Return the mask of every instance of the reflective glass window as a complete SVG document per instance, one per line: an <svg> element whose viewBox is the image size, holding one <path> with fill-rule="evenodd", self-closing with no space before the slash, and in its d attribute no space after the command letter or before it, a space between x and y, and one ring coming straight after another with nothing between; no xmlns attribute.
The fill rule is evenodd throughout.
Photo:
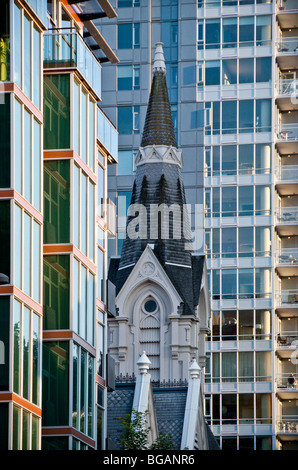
<svg viewBox="0 0 298 470"><path fill-rule="evenodd" d="M253 16L251 17L240 17L239 20L239 38L240 46L253 46L254 38L254 18Z"/></svg>
<svg viewBox="0 0 298 470"><path fill-rule="evenodd" d="M236 173L237 167L237 146L233 145L230 145L226 146L222 146L222 170L223 174L227 175L231 175Z"/></svg>
<svg viewBox="0 0 298 470"><path fill-rule="evenodd" d="M254 128L254 101L252 100L240 100L239 103L239 132L242 133L249 133L253 132Z"/></svg>
<svg viewBox="0 0 298 470"><path fill-rule="evenodd" d="M239 257L250 257L254 256L254 246L253 227L239 227L238 237L239 239L239 247L238 249L239 253Z"/></svg>
<svg viewBox="0 0 298 470"><path fill-rule="evenodd" d="M253 186L240 186L239 189L239 215L242 216L252 216L254 213L254 190Z"/></svg>
<svg viewBox="0 0 298 470"><path fill-rule="evenodd" d="M239 173L242 174L252 174L254 167L254 148L252 144L248 144L246 145L240 145L239 148Z"/></svg>
<svg viewBox="0 0 298 470"><path fill-rule="evenodd" d="M59 342L43 342L43 391L42 395L43 403L43 426L69 426L69 342L57 341Z"/></svg>
<svg viewBox="0 0 298 470"><path fill-rule="evenodd" d="M133 33L132 24L119 23L117 29L117 34L118 32L117 39L117 48L120 49L131 49L133 44L132 42L133 40L132 35Z"/></svg>
<svg viewBox="0 0 298 470"><path fill-rule="evenodd" d="M11 123L10 100L10 94L1 94L0 115L1 124L0 131L0 156L1 154L0 163L0 188L11 188L10 177L10 144L11 140L10 135ZM0 54L1 52L1 32L0 34ZM20 134L17 134L14 142L16 142ZM16 144L18 148L20 144ZM18 122L15 125L17 128ZM0 69L0 75L1 73L1 67Z"/></svg>
<svg viewBox="0 0 298 470"><path fill-rule="evenodd" d="M206 49L215 48L219 48L220 46L220 20L218 19L210 19L206 20L206 37L205 39Z"/></svg>
<svg viewBox="0 0 298 470"><path fill-rule="evenodd" d="M223 101L222 104L222 132L223 134L227 134L236 133L237 131L237 104L236 100L234 101Z"/></svg>
<svg viewBox="0 0 298 470"><path fill-rule="evenodd" d="M70 160L57 160L55 161L44 161L44 215L45 219L44 226L44 243L70 243Z"/></svg>
<svg viewBox="0 0 298 470"><path fill-rule="evenodd" d="M256 82L267 82L271 81L271 72L272 66L271 68L272 61L271 57L260 57L256 58Z"/></svg>
<svg viewBox="0 0 298 470"><path fill-rule="evenodd" d="M132 65L120 65L117 67L118 81L118 90L131 90L133 86L133 69Z"/></svg>
<svg viewBox="0 0 298 470"><path fill-rule="evenodd" d="M269 99L258 99L260 100L256 100L256 131L259 132L270 132L271 130L271 100Z"/></svg>
<svg viewBox="0 0 298 470"><path fill-rule="evenodd" d="M220 83L220 61L206 61L205 64L205 85L219 85Z"/></svg>
<svg viewBox="0 0 298 470"><path fill-rule="evenodd" d="M43 316L44 322L44 329L48 330L63 329L69 329L69 256L65 255L54 255L52 256L44 256L44 281L43 300L44 312Z"/></svg>
<svg viewBox="0 0 298 470"><path fill-rule="evenodd" d="M222 22L223 38L223 46L224 48L235 47L237 46L237 18L223 18Z"/></svg>
<svg viewBox="0 0 298 470"><path fill-rule="evenodd" d="M117 171L118 175L132 175L133 173L133 152L130 150L119 150L118 155L118 160Z"/></svg>
<svg viewBox="0 0 298 470"><path fill-rule="evenodd" d="M10 282L10 205L9 201L1 201L0 204L0 285L9 284Z"/></svg>
<svg viewBox="0 0 298 470"><path fill-rule="evenodd" d="M8 391L10 387L9 386L9 379L10 363L9 359L10 343L10 297L6 296L0 296L0 329L1 333L0 348L0 391Z"/></svg>
<svg viewBox="0 0 298 470"><path fill-rule="evenodd" d="M236 187L223 187L222 190L222 216L225 217L229 217L236 216L237 206L237 202Z"/></svg>
<svg viewBox="0 0 298 470"><path fill-rule="evenodd" d="M250 59L239 59L239 83L253 83L254 81L254 59L252 58Z"/></svg>
<svg viewBox="0 0 298 470"><path fill-rule="evenodd" d="M225 85L229 85L236 84L237 82L237 60L235 59L225 59L227 60L222 60L222 84Z"/></svg>
<svg viewBox="0 0 298 470"><path fill-rule="evenodd" d="M70 75L67 74L44 75L44 145L45 149L70 149Z"/></svg>
<svg viewBox="0 0 298 470"><path fill-rule="evenodd" d="M259 46L266 45L270 45L270 42L272 38L271 17L270 15L260 15L256 17L256 37L257 45Z"/></svg>

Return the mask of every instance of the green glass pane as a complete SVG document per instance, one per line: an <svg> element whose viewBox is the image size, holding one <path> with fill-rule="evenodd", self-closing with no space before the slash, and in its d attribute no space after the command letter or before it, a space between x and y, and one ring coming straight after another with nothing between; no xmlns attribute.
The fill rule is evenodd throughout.
<svg viewBox="0 0 298 470"><path fill-rule="evenodd" d="M23 394L24 398L29 399L30 389L30 314L30 310L26 307L24 307L23 312Z"/></svg>
<svg viewBox="0 0 298 470"><path fill-rule="evenodd" d="M75 246L79 248L79 235L80 219L79 215L80 199L80 172L77 166L75 164L74 167L74 188L77 188L74 192L73 203L73 223L74 231L73 238Z"/></svg>
<svg viewBox="0 0 298 470"><path fill-rule="evenodd" d="M34 26L33 31L33 55L34 59L33 66L33 75L34 73L33 85L34 89L33 90L33 100L35 105L39 110L40 108L40 84L41 80L40 61L40 38L41 34Z"/></svg>
<svg viewBox="0 0 298 470"><path fill-rule="evenodd" d="M88 296L87 303L87 340L90 344L94 345L94 323L95 301L95 283L94 276L89 272L88 276L87 295Z"/></svg>
<svg viewBox="0 0 298 470"><path fill-rule="evenodd" d="M1 96L0 115L1 124L0 131L0 153L1 157L0 162L0 188L10 188L11 184L10 183L10 125L11 120L10 117L10 94L5 94ZM1 32L0 34L0 60L1 62ZM2 66L0 62L0 72ZM1 20L0 23L1 26Z"/></svg>
<svg viewBox="0 0 298 470"><path fill-rule="evenodd" d="M73 330L77 333L79 332L79 326L78 322L79 318L79 263L74 257L73 266L73 327L72 325Z"/></svg>
<svg viewBox="0 0 298 470"><path fill-rule="evenodd" d="M33 296L34 300L40 303L40 274L41 266L40 268L41 254L41 227L37 222L33 221L33 274L32 272L33 278Z"/></svg>
<svg viewBox="0 0 298 470"><path fill-rule="evenodd" d="M2 404L1 402L0 407L0 424L1 422L0 431L0 451L4 450L8 450L8 404Z"/></svg>
<svg viewBox="0 0 298 470"><path fill-rule="evenodd" d="M54 161L44 162L44 178L45 182L44 187L44 215L45 219L44 224L44 243L70 243L70 164L69 160L60 160L58 161Z"/></svg>
<svg viewBox="0 0 298 470"><path fill-rule="evenodd" d="M80 328L79 332L80 336L84 339L86 339L87 314L87 271L85 267L81 265L81 294L80 305L79 318L79 328Z"/></svg>
<svg viewBox="0 0 298 470"><path fill-rule="evenodd" d="M31 183L31 170L32 146L31 137L32 121L30 113L24 110L24 197L31 203L32 186Z"/></svg>
<svg viewBox="0 0 298 470"><path fill-rule="evenodd" d="M24 291L27 295L31 296L31 217L24 211L24 247L27 247L24 251L23 278L23 285Z"/></svg>
<svg viewBox="0 0 298 470"><path fill-rule="evenodd" d="M42 440L42 450L68 450L68 438L66 437L43 437Z"/></svg>
<svg viewBox="0 0 298 470"><path fill-rule="evenodd" d="M14 7L14 80L17 85L21 88L21 49L20 44L22 43L21 38L21 11L15 2Z"/></svg>
<svg viewBox="0 0 298 470"><path fill-rule="evenodd" d="M85 433L86 419L86 402L85 404L86 396L86 375L87 359L87 355L85 351L81 350L81 379L80 390L81 394L80 405L80 431L84 433Z"/></svg>
<svg viewBox="0 0 298 470"><path fill-rule="evenodd" d="M80 153L80 146L79 148L80 142L79 130L80 122L79 105L79 101L80 91L79 86L75 80L74 82L74 86L73 95L74 93L73 102L73 137L74 141L73 144L75 152L79 155Z"/></svg>
<svg viewBox="0 0 298 470"><path fill-rule="evenodd" d="M95 191L95 187L90 181L89 184L89 202L88 200L89 206L89 218L88 222L89 236L89 258L94 261L94 253L95 249L94 234L95 216L94 197Z"/></svg>
<svg viewBox="0 0 298 470"><path fill-rule="evenodd" d="M10 205L9 201L1 201L0 204L0 285L6 284L10 284Z"/></svg>
<svg viewBox="0 0 298 470"><path fill-rule="evenodd" d="M39 418L35 417L37 416L32 415L32 450L38 450L39 448Z"/></svg>
<svg viewBox="0 0 298 470"><path fill-rule="evenodd" d="M44 149L70 149L70 75L64 74L66 75L50 75L44 77Z"/></svg>
<svg viewBox="0 0 298 470"><path fill-rule="evenodd" d="M39 123L34 119L34 162L33 169L34 177L33 175L34 181L34 189L33 187L34 198L33 203L35 208L40 211L41 189L41 163L42 159L41 152L41 127Z"/></svg>
<svg viewBox="0 0 298 470"><path fill-rule="evenodd" d="M24 18L24 26L23 30L24 44L26 44L26 47L24 47L24 92L27 97L31 100L31 63L32 59L31 54L31 27L32 23L25 13Z"/></svg>
<svg viewBox="0 0 298 470"><path fill-rule="evenodd" d="M93 438L93 426L94 406L94 359L89 354L88 357L88 435Z"/></svg>
<svg viewBox="0 0 298 470"><path fill-rule="evenodd" d="M75 343L73 346L73 397L72 420L72 424L74 428L77 428L78 424L78 412L79 414L78 406L78 402L79 380L79 349L78 347Z"/></svg>
<svg viewBox="0 0 298 470"><path fill-rule="evenodd" d="M21 339L20 332L21 307L21 304L15 300L14 303L14 310L13 314L14 322L14 366L13 371L14 369L13 388L14 392L18 394L20 393L20 348L21 344L20 343Z"/></svg>
<svg viewBox="0 0 298 470"><path fill-rule="evenodd" d="M22 194L22 138L15 138L14 141L14 185L16 190L21 194ZM18 100L14 99L14 132L15 136L22 136L22 107Z"/></svg>
<svg viewBox="0 0 298 470"><path fill-rule="evenodd" d="M33 353L32 376L32 402L39 406L39 382L40 356L41 352L39 335L40 327L40 319L37 314L33 314L33 348L32 355Z"/></svg>
<svg viewBox="0 0 298 470"><path fill-rule="evenodd" d="M23 414L22 433L22 450L27 450L29 447L29 438L30 434L29 425L29 413L23 410Z"/></svg>
<svg viewBox="0 0 298 470"><path fill-rule="evenodd" d="M44 256L44 281L43 304L44 309L43 313L44 325L44 329L48 330L57 329L68 329L69 327L69 256L65 255L56 255L52 256Z"/></svg>
<svg viewBox="0 0 298 470"><path fill-rule="evenodd" d="M19 441L19 437L20 419L20 408L13 406L13 450L18 450L20 445Z"/></svg>
<svg viewBox="0 0 298 470"><path fill-rule="evenodd" d="M10 4L9 0L2 0L1 5L0 31L0 81L10 81L10 25L9 4Z"/></svg>
<svg viewBox="0 0 298 470"><path fill-rule="evenodd" d="M10 321L10 307L9 296L0 297L0 346L0 391L9 390L9 351L10 343L9 339Z"/></svg>
<svg viewBox="0 0 298 470"><path fill-rule="evenodd" d="M61 426L69 424L69 346L68 342L43 342L43 391L42 395L43 405L43 426Z"/></svg>

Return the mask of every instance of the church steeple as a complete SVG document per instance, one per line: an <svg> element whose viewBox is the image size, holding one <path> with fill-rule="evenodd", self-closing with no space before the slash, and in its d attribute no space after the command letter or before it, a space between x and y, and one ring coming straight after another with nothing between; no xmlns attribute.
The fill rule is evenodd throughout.
<svg viewBox="0 0 298 470"><path fill-rule="evenodd" d="M141 146L142 147L153 145L163 145L177 147L170 105L166 80L166 70L163 52L162 43L157 43L156 48L153 66L153 77L151 89L145 122L142 139Z"/></svg>

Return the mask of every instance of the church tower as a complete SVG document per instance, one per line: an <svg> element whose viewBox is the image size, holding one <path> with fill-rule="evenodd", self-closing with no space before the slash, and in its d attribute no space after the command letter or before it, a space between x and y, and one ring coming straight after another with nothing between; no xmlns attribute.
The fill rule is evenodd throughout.
<svg viewBox="0 0 298 470"><path fill-rule="evenodd" d="M126 237L123 244L121 257L112 259L110 264L109 279L116 287L116 300L117 316L109 321L109 353L115 358L117 376L138 374L137 362L144 350L151 363L150 367L151 381L158 382L188 381L189 376L189 366L194 359L202 369L205 365L205 356L204 345L209 313L208 283L204 256L195 256L192 252L191 234L183 182L181 177L182 157L181 151L177 148L166 81L166 71L162 43L157 43L153 67L153 78L141 144L136 159L136 174L132 194L131 204L128 211Z"/></svg>

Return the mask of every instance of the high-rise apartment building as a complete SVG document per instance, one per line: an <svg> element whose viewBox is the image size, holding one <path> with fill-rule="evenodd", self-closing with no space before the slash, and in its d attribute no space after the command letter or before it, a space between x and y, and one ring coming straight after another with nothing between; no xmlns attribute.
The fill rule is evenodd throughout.
<svg viewBox="0 0 298 470"><path fill-rule="evenodd" d="M118 59L94 25L94 18L117 15L107 0L78 2L62 0L4 0L1 4L0 37L1 125L0 228L0 325L0 449L100 449L105 447L106 431L106 395L112 376L106 377L110 362L106 357L106 319L112 309L108 300L112 298L113 288L106 283L107 241L108 233L114 233L113 220L114 205L107 203L107 167L117 160L117 131L101 109L101 63L108 60L115 63Z"/></svg>
<svg viewBox="0 0 298 470"><path fill-rule="evenodd" d="M197 243L198 252L207 250L212 316L208 339L209 363L205 370L205 403L208 420L223 449L298 449L298 433L297 342L298 337L297 280L298 241L297 222L298 103L297 99L298 47L298 6L295 0L273 2L269 0L156 0L148 1L119 0L112 3L118 14L117 20L107 22L102 20L99 27L120 59L118 67L105 66L103 96L106 112L119 126L119 166L110 168L110 196L118 203L118 239L111 251L118 255L122 242L120 231L125 229L125 210L128 205L133 182L134 152L140 146L140 131L143 127L151 79L150 64L154 44L161 40L164 44L169 94L178 144L184 154L183 176L187 201L192 205L192 215L197 212L205 233L204 243ZM294 379L287 379L292 372ZM204 202L204 217L201 206Z"/></svg>

